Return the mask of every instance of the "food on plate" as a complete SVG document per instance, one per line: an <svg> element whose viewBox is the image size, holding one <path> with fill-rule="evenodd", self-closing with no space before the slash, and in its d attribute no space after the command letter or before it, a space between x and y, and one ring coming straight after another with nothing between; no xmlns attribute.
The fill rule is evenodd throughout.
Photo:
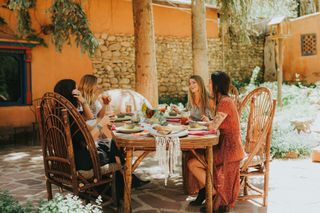
<svg viewBox="0 0 320 213"><path fill-rule="evenodd" d="M123 127L126 129L132 129L136 126L134 124L130 123L125 123Z"/></svg>
<svg viewBox="0 0 320 213"><path fill-rule="evenodd" d="M153 129L158 130L156 131L160 134L166 135L171 133L172 132L172 128L165 126L164 126L157 125L153 127Z"/></svg>
<svg viewBox="0 0 320 213"><path fill-rule="evenodd" d="M202 126L198 123L193 121L190 121L189 124L190 128L198 128Z"/></svg>
<svg viewBox="0 0 320 213"><path fill-rule="evenodd" d="M169 114L169 116L177 116L177 112L173 111L170 111Z"/></svg>
<svg viewBox="0 0 320 213"><path fill-rule="evenodd" d="M117 114L117 118L124 118L125 116L125 114L119 113L121 114Z"/></svg>

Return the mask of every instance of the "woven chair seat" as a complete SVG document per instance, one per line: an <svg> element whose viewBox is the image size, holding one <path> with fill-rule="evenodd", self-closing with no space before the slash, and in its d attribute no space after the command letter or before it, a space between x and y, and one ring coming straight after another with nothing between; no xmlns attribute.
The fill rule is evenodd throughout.
<svg viewBox="0 0 320 213"><path fill-rule="evenodd" d="M260 165L264 163L265 160L266 159L258 155L255 155L251 161L250 160L249 167L252 167ZM249 155L247 153L246 155L242 161L240 163L240 169L248 159Z"/></svg>
<svg viewBox="0 0 320 213"><path fill-rule="evenodd" d="M102 175L106 175L105 174L113 172L118 171L122 168L121 167L119 164L115 163L111 163L100 167L101 173ZM79 172L83 177L87 179L91 179L94 175L94 173L92 169L90 170L78 170L78 174Z"/></svg>

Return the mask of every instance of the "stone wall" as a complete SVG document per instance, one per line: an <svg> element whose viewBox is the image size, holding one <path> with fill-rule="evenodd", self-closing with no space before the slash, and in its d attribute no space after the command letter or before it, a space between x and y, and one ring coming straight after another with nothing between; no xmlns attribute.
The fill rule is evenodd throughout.
<svg viewBox="0 0 320 213"><path fill-rule="evenodd" d="M94 68L94 74L99 78L99 83L104 89L125 88L135 88L134 47L134 39L132 35L108 35L103 33L96 35L100 43L100 47L92 59ZM180 97L188 93L188 79L192 72L192 57L191 38L156 37L156 53L159 87L159 95L162 96ZM216 70L223 70L224 65L226 70L234 79L242 80L250 78L252 70L255 66L263 67L263 40L255 39L251 45L240 45L234 44L225 51L228 54L223 54L222 43L220 39L208 39L209 61L209 68L210 72ZM227 61L223 65L223 57Z"/></svg>

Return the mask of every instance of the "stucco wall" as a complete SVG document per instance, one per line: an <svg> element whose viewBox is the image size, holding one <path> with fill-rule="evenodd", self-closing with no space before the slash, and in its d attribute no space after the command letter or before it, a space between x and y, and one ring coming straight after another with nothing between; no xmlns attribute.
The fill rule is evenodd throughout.
<svg viewBox="0 0 320 213"><path fill-rule="evenodd" d="M55 52L55 48L51 43L50 37L44 37L49 48L41 47L37 47L32 50L32 95L34 99L41 97L46 91L51 91L58 80L65 78L71 78L78 82L83 75L89 73L93 73L93 68L91 60L85 55L80 53L80 49L74 46L64 46L62 53ZM123 33L132 35L133 31L132 14L131 1L125 0L89 0L82 3L85 9L93 32L98 33L118 34ZM190 10L182 10L178 8L173 8L153 5L154 13L155 32L157 36L167 36L169 35L179 37L191 37L191 15ZM29 106L9 107L4 107L0 106L0 127L21 126L31 125L34 120L34 115ZM37 8L30 10L33 26L38 32L40 25L49 24L49 18L46 12L52 1L37 1ZM217 10L208 8L207 13L208 20L207 25L208 38L213 38L218 36L217 18ZM13 31L17 27L16 15L8 10L0 7L0 16L4 18ZM0 0L0 4L6 3L6 0Z"/></svg>
<svg viewBox="0 0 320 213"><path fill-rule="evenodd" d="M320 13L315 14L303 17L290 21L290 36L285 40L284 61L284 80L291 81L295 80L295 73L300 74L300 79L310 83L320 80L320 62L319 58L320 50ZM317 51L317 55L307 56L302 56L301 51L301 34L308 34L311 33L317 33L317 46L316 44Z"/></svg>

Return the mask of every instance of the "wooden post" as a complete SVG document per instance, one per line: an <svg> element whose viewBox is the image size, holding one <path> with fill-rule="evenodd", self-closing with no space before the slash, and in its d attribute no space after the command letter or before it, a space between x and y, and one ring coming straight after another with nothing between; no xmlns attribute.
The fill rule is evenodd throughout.
<svg viewBox="0 0 320 213"><path fill-rule="evenodd" d="M209 213L213 212L213 202L212 197L213 185L212 181L213 173L213 147L211 146L207 146L206 148L207 162L206 181L206 212Z"/></svg>
<svg viewBox="0 0 320 213"><path fill-rule="evenodd" d="M136 91L140 93L149 100L153 107L157 106L158 102L158 86L156 64L155 41L153 18L152 1L150 0L132 0L134 27L135 49L135 60L136 82Z"/></svg>
<svg viewBox="0 0 320 213"><path fill-rule="evenodd" d="M127 148L126 151L126 159L124 171L125 186L124 195L124 213L128 213L132 212L131 199L131 194L132 176L132 162L133 152L133 148Z"/></svg>
<svg viewBox="0 0 320 213"><path fill-rule="evenodd" d="M206 20L206 13L205 0L192 0L192 44L193 66L193 73L202 77L205 82L205 85L209 84L208 83L209 72L208 67L208 62L207 43Z"/></svg>
<svg viewBox="0 0 320 213"><path fill-rule="evenodd" d="M319 12L320 11L320 7L319 0L314 0L315 10L315 12Z"/></svg>
<svg viewBox="0 0 320 213"><path fill-rule="evenodd" d="M283 74L283 67L284 49L283 38L281 37L283 34L282 25L281 23L277 25L278 29L278 32L280 37L276 39L276 48L277 74L278 89L277 94L277 102L280 107L282 106L282 92Z"/></svg>

